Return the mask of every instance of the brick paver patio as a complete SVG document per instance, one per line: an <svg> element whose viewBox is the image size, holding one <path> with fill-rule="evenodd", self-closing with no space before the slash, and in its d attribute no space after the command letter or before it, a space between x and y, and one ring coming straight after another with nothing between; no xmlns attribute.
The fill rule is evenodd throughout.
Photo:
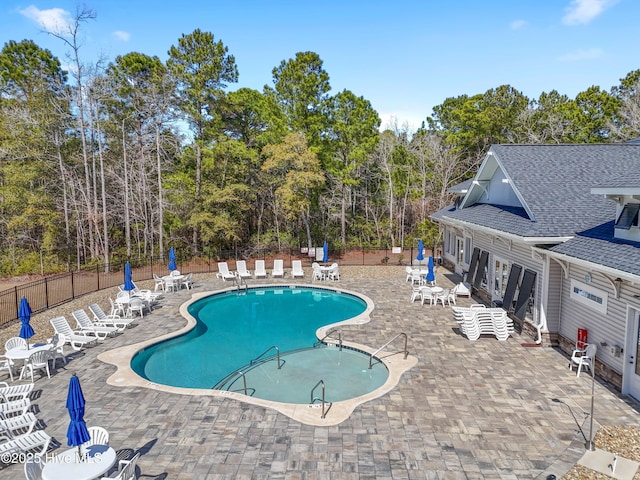
<svg viewBox="0 0 640 480"><path fill-rule="evenodd" d="M402 331L408 335L410 352L420 360L416 366L404 374L398 386L388 394L357 407L348 420L331 427L304 425L272 410L230 399L171 394L143 388L115 387L105 383L116 368L97 359L98 353L177 329L185 323L177 311L192 292L212 291L229 285L216 278L198 279L194 290L166 294L158 308L125 333L98 346L71 355L70 362L51 376L35 380L34 411L64 450L68 420L65 402L70 373L78 373L87 402L86 425L99 425L110 431L110 443L123 458L140 450L139 478L146 479L532 479L554 474L559 479L584 453L585 436L589 434L591 380L589 374L578 377L568 369L568 358L554 348L524 347L533 340L516 335L504 343L486 336L473 343L458 333L449 308L409 303L410 289L401 270L392 278L352 278L345 267L337 286L367 295L377 304L369 324L342 329L343 338L374 347L381 346ZM600 425L638 425L638 404L596 381L594 431ZM0 470L0 479L23 479L22 465L10 465ZM473 302L462 297L459 305Z"/></svg>

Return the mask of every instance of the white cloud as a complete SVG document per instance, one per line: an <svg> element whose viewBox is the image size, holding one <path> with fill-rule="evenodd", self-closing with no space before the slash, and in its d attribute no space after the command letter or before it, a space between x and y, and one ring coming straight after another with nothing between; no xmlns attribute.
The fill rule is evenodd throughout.
<svg viewBox="0 0 640 480"><path fill-rule="evenodd" d="M601 57L604 53L603 49L599 48L594 48L586 50L579 50L572 52L567 53L558 57L557 60L561 62L575 62L585 60L589 60Z"/></svg>
<svg viewBox="0 0 640 480"><path fill-rule="evenodd" d="M130 33L125 31L118 30L111 33L117 39L124 42L128 42L131 38L131 34Z"/></svg>
<svg viewBox="0 0 640 480"><path fill-rule="evenodd" d="M510 27L512 30L516 30L522 28L527 25L528 22L524 21L526 20L515 20L510 23Z"/></svg>
<svg viewBox="0 0 640 480"><path fill-rule="evenodd" d="M56 33L64 33L72 21L70 13L60 8L53 8L45 10L41 10L31 4L29 7L19 11L20 14L34 21L47 32Z"/></svg>
<svg viewBox="0 0 640 480"><path fill-rule="evenodd" d="M587 24L604 12L607 9L616 4L620 0L572 0L570 6L565 9L566 13L562 20L565 25L570 25Z"/></svg>

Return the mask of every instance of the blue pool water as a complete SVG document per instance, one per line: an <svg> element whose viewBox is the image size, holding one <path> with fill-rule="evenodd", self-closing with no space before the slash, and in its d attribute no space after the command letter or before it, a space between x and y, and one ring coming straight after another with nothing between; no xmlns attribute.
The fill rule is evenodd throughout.
<svg viewBox="0 0 640 480"><path fill-rule="evenodd" d="M253 360L270 350L265 358L277 353L270 347L277 346L285 363L281 369L274 368L275 360L251 369L253 395L260 398L296 403L301 401L291 396L291 391L297 390L295 383L306 376L314 385L318 378L332 384L333 402L339 390L341 397L351 398L368 392L382 385L388 376L386 368L368 369L369 356L361 353L333 347L315 348L303 353L297 350L313 347L317 340L315 333L318 328L354 317L365 311L366 303L358 297L340 292L308 287L280 287L276 288L258 288L212 295L197 301L189 306L189 313L197 319L197 326L186 334L151 346L139 352L132 359L131 366L136 373L153 382L178 387L210 389L238 369L243 369ZM329 374L342 373L347 376L342 379L328 379ZM349 391L349 385L363 385L353 392ZM233 390L240 390L240 381L233 383ZM308 402L309 391L306 387L303 402Z"/></svg>

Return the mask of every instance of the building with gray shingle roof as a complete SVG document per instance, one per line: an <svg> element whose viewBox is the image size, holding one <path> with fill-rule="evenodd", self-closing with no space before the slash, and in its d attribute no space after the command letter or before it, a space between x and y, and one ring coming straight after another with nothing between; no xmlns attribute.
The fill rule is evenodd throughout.
<svg viewBox="0 0 640 480"><path fill-rule="evenodd" d="M640 363L635 374L636 346L640 337L640 229L638 222L640 207L640 143L570 145L493 145L473 178L448 190L458 197L453 204L435 213L431 218L440 224L444 237L444 259L471 284L476 294L499 305L507 297L509 305L502 305L539 343L558 345L568 350L576 343L578 329L588 330L590 342L596 342L600 347L597 355L605 376L625 392L640 397Z"/></svg>

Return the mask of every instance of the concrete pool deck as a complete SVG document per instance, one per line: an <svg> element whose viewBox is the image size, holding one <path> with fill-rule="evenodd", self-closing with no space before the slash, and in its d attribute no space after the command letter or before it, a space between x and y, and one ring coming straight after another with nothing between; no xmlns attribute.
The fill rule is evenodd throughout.
<svg viewBox="0 0 640 480"><path fill-rule="evenodd" d="M157 309L124 333L97 346L71 355L68 365L60 366L51 379L37 378L32 399L34 413L44 423L46 431L63 446L50 453L65 449L68 418L65 403L70 373L78 373L87 403L85 417L88 425L100 425L110 432L110 444L123 455L140 450L139 478L148 479L525 479L544 478L553 473L558 479L581 459L589 429L591 379L587 374L579 377L568 369L568 358L554 348L522 347L533 339L516 334L505 343L486 336L473 343L458 333L449 308L409 303L410 291L403 268L380 267L393 274L381 277L351 274L349 267L341 267L342 278L335 286L367 295L375 304L370 323L341 328L344 340L378 348L402 331L409 336L408 348L418 363L403 374L398 385L384 395L357 406L349 417L334 426L315 426L301 423L272 409L227 398L178 394L145 388L113 386L106 382L117 368L96 358L99 354L181 329L187 322L180 314L180 306L194 294L229 287L216 277L197 279L195 290L166 294ZM596 381L595 392L594 434L599 425L639 425L638 404ZM0 479L23 479L22 465L11 465L0 470ZM72 310L87 306L81 297L68 307L68 319ZM276 283L281 279L248 282L249 284ZM447 281L441 268L438 281L445 286ZM311 283L307 281L285 279L280 283ZM461 305L472 303L474 299L458 298Z"/></svg>

